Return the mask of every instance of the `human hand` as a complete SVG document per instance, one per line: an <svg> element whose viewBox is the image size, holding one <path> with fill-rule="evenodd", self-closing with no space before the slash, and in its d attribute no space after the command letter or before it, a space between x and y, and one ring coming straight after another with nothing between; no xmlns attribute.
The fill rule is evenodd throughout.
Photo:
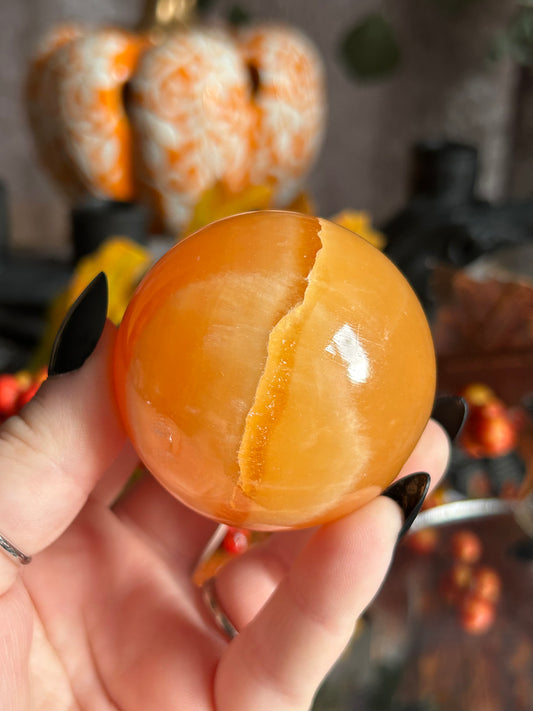
<svg viewBox="0 0 533 711"><path fill-rule="evenodd" d="M184 507L147 475L117 500L138 461L114 410L109 365L115 334L113 325L106 323L95 351L83 362L103 329L105 310L105 279L99 278L85 292L62 335L54 372L77 369L49 379L21 414L7 421L0 430L0 532L34 559L29 566L19 566L11 555L0 555L0 697L3 711L145 711L150 708L159 711L303 711L308 708L320 683L349 640L356 619L372 601L386 574L404 518L400 506L384 495L344 519L315 529L277 533L225 567L215 581L219 603L240 633L231 641L220 632L191 579L194 566L217 525ZM448 455L448 440L442 428L432 420L400 475L428 471L434 487L444 473ZM87 326L86 341L81 320L98 311Z"/></svg>

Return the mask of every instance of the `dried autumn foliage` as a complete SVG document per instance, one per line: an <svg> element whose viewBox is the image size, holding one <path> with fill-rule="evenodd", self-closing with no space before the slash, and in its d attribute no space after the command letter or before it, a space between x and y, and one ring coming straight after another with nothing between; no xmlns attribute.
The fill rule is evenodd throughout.
<svg viewBox="0 0 533 711"><path fill-rule="evenodd" d="M475 381L487 383L509 404L520 401L527 394L533 392L533 286L524 281L510 281L493 278L478 280L471 277L467 271L444 268L435 271L434 288L437 306L433 327L433 333L439 364L441 389L456 392L469 383Z"/></svg>

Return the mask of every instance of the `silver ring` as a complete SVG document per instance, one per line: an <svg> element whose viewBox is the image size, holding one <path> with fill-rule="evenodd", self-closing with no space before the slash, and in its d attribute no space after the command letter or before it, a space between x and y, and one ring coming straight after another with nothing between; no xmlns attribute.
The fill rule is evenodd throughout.
<svg viewBox="0 0 533 711"><path fill-rule="evenodd" d="M238 631L224 612L221 607L216 594L215 583L215 577L211 577L202 584L202 590L203 598L208 608L212 614L216 623L219 628L229 639L233 639L238 635Z"/></svg>
<svg viewBox="0 0 533 711"><path fill-rule="evenodd" d="M31 556L26 555L6 538L0 533L0 546L6 554L10 555L18 563L22 565L26 565L30 563L32 559Z"/></svg>

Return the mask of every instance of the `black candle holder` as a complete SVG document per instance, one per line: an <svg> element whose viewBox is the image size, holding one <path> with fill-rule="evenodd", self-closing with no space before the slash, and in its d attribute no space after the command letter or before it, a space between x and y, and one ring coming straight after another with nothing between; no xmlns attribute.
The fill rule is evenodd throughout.
<svg viewBox="0 0 533 711"><path fill-rule="evenodd" d="M150 217L149 210L143 205L133 202L125 202L95 198L90 198L75 206L71 212L71 237L73 249L73 257L75 262L94 251L109 238L119 236L126 237L140 244L147 245Z"/></svg>
<svg viewBox="0 0 533 711"><path fill-rule="evenodd" d="M407 206L380 228L387 237L386 253L407 277L427 311L431 313L434 308L431 279L435 266L464 267L483 255L504 247L533 241L533 200L513 201L493 203L480 199L476 194L476 184L478 173L478 150L472 145L443 141L432 141L416 144L413 149L411 163L410 197Z"/></svg>

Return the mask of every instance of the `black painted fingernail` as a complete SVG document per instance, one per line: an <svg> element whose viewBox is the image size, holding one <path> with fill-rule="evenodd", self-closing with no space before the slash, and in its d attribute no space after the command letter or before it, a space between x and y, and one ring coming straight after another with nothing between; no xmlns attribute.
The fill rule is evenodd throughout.
<svg viewBox="0 0 533 711"><path fill-rule="evenodd" d="M430 477L428 473L420 472L405 477L392 484L382 492L382 495L390 498L396 502L402 510L404 515L404 523L398 535L399 540L408 532L420 510L427 495L430 483Z"/></svg>
<svg viewBox="0 0 533 711"><path fill-rule="evenodd" d="M103 331L107 315L108 303L108 287L106 275L101 271L91 282L72 305L57 334L52 349L48 371L49 376L53 376L67 373L79 369L94 350Z"/></svg>
<svg viewBox="0 0 533 711"><path fill-rule="evenodd" d="M451 441L457 437L463 427L467 413L467 406L465 400L458 396L444 396L437 399L434 405L432 416L446 431Z"/></svg>

